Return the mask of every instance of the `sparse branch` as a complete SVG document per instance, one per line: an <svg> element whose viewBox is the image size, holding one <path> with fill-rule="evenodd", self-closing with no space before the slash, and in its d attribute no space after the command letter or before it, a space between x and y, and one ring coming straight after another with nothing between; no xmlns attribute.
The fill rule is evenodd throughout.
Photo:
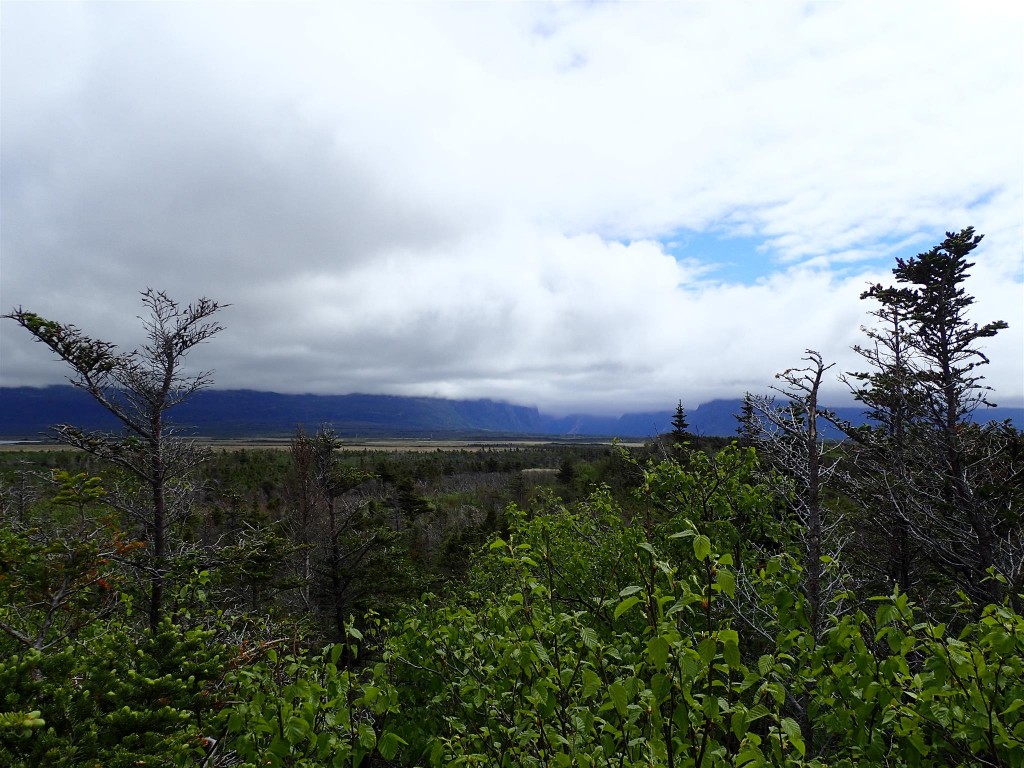
<svg viewBox="0 0 1024 768"><path fill-rule="evenodd" d="M155 627L161 616L170 524L180 515L175 509L174 482L186 477L206 456L190 443L177 438L167 419L169 410L212 382L210 371L186 376L183 369L188 352L224 329L213 317L226 306L203 297L184 307L163 292L147 288L141 295L147 313L140 318L147 342L129 354L118 353L116 345L88 337L75 326L53 322L19 307L8 315L72 367L71 384L84 390L122 423L127 434L120 436L97 432L87 432L70 425L59 425L53 430L60 440L116 464L148 487L148 500L132 514L144 522L151 548L152 567L150 611L150 624Z"/></svg>
<svg viewBox="0 0 1024 768"><path fill-rule="evenodd" d="M762 427L755 444L778 472L778 478L787 478L793 487L777 490L791 500L792 510L800 522L804 551L804 588L807 597L811 629L817 636L823 629L824 607L839 589L839 580L829 578L823 565L823 556L839 560L843 542L839 535L840 523L839 517L826 515L821 500L823 489L831 483L838 466L838 458L830 457L818 429L819 419L830 416L819 407L819 391L825 374L835 364L825 364L821 355L813 350L806 350L803 360L810 364L804 367L787 369L775 376L784 384L773 388L787 399L783 405L777 405L774 398L752 397L748 399Z"/></svg>

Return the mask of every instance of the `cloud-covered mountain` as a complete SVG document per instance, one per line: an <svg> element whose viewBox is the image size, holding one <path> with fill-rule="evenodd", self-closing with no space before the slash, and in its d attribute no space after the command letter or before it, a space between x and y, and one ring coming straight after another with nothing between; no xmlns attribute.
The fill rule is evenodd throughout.
<svg viewBox="0 0 1024 768"><path fill-rule="evenodd" d="M609 416L578 414L557 417L541 413L537 408L487 400L452 400L435 398L356 394L334 396L285 394L247 390L205 390L172 411L174 422L197 435L218 437L288 436L301 424L309 431L329 422L343 437L488 435L495 436L592 436L646 438L671 430L672 410ZM39 388L0 388L0 435L9 438L35 438L55 423L72 423L87 429L117 430L117 421L85 393L68 385ZM727 436L735 434L739 400L716 400L703 404L687 414L691 430L697 434ZM1024 408L994 408L981 414L985 419L1012 419L1019 428L1024 424ZM838 408L839 415L855 423L864 422L859 408Z"/></svg>

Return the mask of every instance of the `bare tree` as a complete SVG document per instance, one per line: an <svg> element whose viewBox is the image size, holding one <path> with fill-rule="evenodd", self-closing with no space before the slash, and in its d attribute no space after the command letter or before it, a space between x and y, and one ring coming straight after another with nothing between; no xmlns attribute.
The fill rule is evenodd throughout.
<svg viewBox="0 0 1024 768"><path fill-rule="evenodd" d="M834 365L825 365L819 352L807 350L803 359L809 364L805 367L788 369L775 376L784 384L774 388L787 399L780 405L771 397L751 396L749 400L760 423L760 432L756 438L758 451L778 473L777 477L793 485L787 489L778 489L790 499L790 506L800 525L798 531L804 555L803 587L807 603L808 623L816 637L824 630L826 613L823 609L840 589L841 584L837 575L830 576L824 566L824 557L838 562L842 547L839 517L827 515L822 503L823 490L835 477L839 459L829 454L819 431L819 421L831 415L819 406L819 392L824 374Z"/></svg>
<svg viewBox="0 0 1024 768"><path fill-rule="evenodd" d="M292 467L287 479L291 513L285 518L285 527L291 540L297 545L294 564L301 607L304 611L312 611L311 593L315 540L314 523L316 519L317 498L313 466L314 458L314 442L299 425L290 442L290 448Z"/></svg>
<svg viewBox="0 0 1024 768"><path fill-rule="evenodd" d="M0 520L8 520L24 528L29 508L37 501L40 495L38 485L40 478L39 473L31 468L30 462L23 460L18 462L18 466L13 478L6 480L0 477Z"/></svg>
<svg viewBox="0 0 1024 768"><path fill-rule="evenodd" d="M814 642L818 642L827 628L829 614L841 611L841 594L844 590L844 575L838 567L844 542L839 514L831 514L823 502L823 494L835 481L839 460L828 448L819 431L819 421L834 418L819 404L819 394L824 374L831 368L817 351L805 350L805 367L788 369L776 375L781 384L773 388L786 398L780 405L774 397L750 396L744 400L751 406L746 432L754 442L759 454L775 472L765 475L768 485L774 484L776 493L789 500L790 509L798 524L795 531L803 561L800 586L804 599L804 618ZM798 684L805 687L790 701L807 744L815 745L815 723L809 706L815 681L805 680ZM756 613L746 619L752 626L769 617ZM747 589L740 578L740 591Z"/></svg>
<svg viewBox="0 0 1024 768"><path fill-rule="evenodd" d="M206 457L192 442L178 437L168 418L168 411L211 383L209 371L186 376L182 368L189 351L223 329L212 317L226 305L204 298L184 307L161 291L146 289L141 295L148 314L140 318L148 342L130 353L120 353L114 343L90 338L74 325L60 323L19 308L4 316L14 320L47 346L72 368L71 384L87 392L124 426L121 434L85 430L64 423L54 427L55 435L62 441L121 467L145 487L145 496L120 505L142 527L148 543L148 559L144 565L150 584L149 622L154 627L161 621L168 567L170 528L187 513L182 486L194 468Z"/></svg>

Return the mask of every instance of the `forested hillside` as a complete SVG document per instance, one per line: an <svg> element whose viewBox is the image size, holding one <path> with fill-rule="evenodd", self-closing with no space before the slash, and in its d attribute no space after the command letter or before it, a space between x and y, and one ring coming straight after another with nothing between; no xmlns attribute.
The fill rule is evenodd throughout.
<svg viewBox="0 0 1024 768"><path fill-rule="evenodd" d="M893 269L894 284L865 292L872 319L862 348L863 370L843 375L871 421L855 424L818 402L831 365L813 350L778 375L776 397L748 396L739 407L735 440L700 438L680 403L664 433L641 448L583 444L401 453L344 449L331 426L293 432L288 449L209 453L179 436L167 419L210 381L181 367L189 349L219 332L215 301L181 305L159 292L144 293L149 344L128 356L76 329L19 309L8 315L69 364L76 384L124 427L120 432L96 432L61 423L54 430L74 451L0 453L0 764L15 766L640 766L1024 766L1024 435L1009 423L972 421L986 403L981 343L1006 327L1001 321L978 324L965 283L978 238L969 228ZM826 424L846 439L826 440Z"/></svg>

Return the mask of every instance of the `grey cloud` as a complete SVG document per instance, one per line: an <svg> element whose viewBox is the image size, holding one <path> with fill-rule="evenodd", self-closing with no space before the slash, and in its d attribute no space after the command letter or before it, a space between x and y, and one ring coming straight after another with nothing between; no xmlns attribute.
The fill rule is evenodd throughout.
<svg viewBox="0 0 1024 768"><path fill-rule="evenodd" d="M212 290L230 290L232 283L272 279L301 270L339 269L374 257L384 248L433 246L453 235L452 223L428 201L405 199L382 187L361 158L337 144L329 128L306 119L292 102L263 98L257 82L237 85L222 77L214 51L189 51L189 40L176 37L180 24L163 31L159 15L133 13L120 30L134 34L112 36L118 42L84 59L75 96L22 93L5 99L5 113L18 115L5 130L3 149L4 252L8 262L62 261L74 254L106 285L132 285L138 276L183 291L198 283ZM6 274L13 292L27 288L14 267ZM16 61L4 64L9 78L28 78Z"/></svg>
<svg viewBox="0 0 1024 768"><path fill-rule="evenodd" d="M1015 325L993 345L992 384L1022 396L1019 327L1022 205L1021 77L999 52L1013 24L990 29L940 2L933 12L888 8L885 25L849 4L833 4L804 18L803 6L751 5L741 20L724 5L412 6L400 17L373 4L23 4L4 7L0 311L19 304L131 346L140 288L154 285L185 301L203 294L228 303L225 332L193 356L196 367L216 369L218 386L321 392L372 391L500 397L550 407L645 407L757 388L813 345L846 368L866 310L856 299L868 279L885 279L885 261L906 244L928 246L943 229L975 223L990 235L976 280L979 320L1004 316ZM708 263L677 263L650 239L681 229L761 238L762 279L746 286L722 283ZM59 381L63 370L8 323L0 322L0 385ZM922 67L928 37L957 28L958 51ZM948 108L946 89L958 103L977 104L977 113Z"/></svg>

